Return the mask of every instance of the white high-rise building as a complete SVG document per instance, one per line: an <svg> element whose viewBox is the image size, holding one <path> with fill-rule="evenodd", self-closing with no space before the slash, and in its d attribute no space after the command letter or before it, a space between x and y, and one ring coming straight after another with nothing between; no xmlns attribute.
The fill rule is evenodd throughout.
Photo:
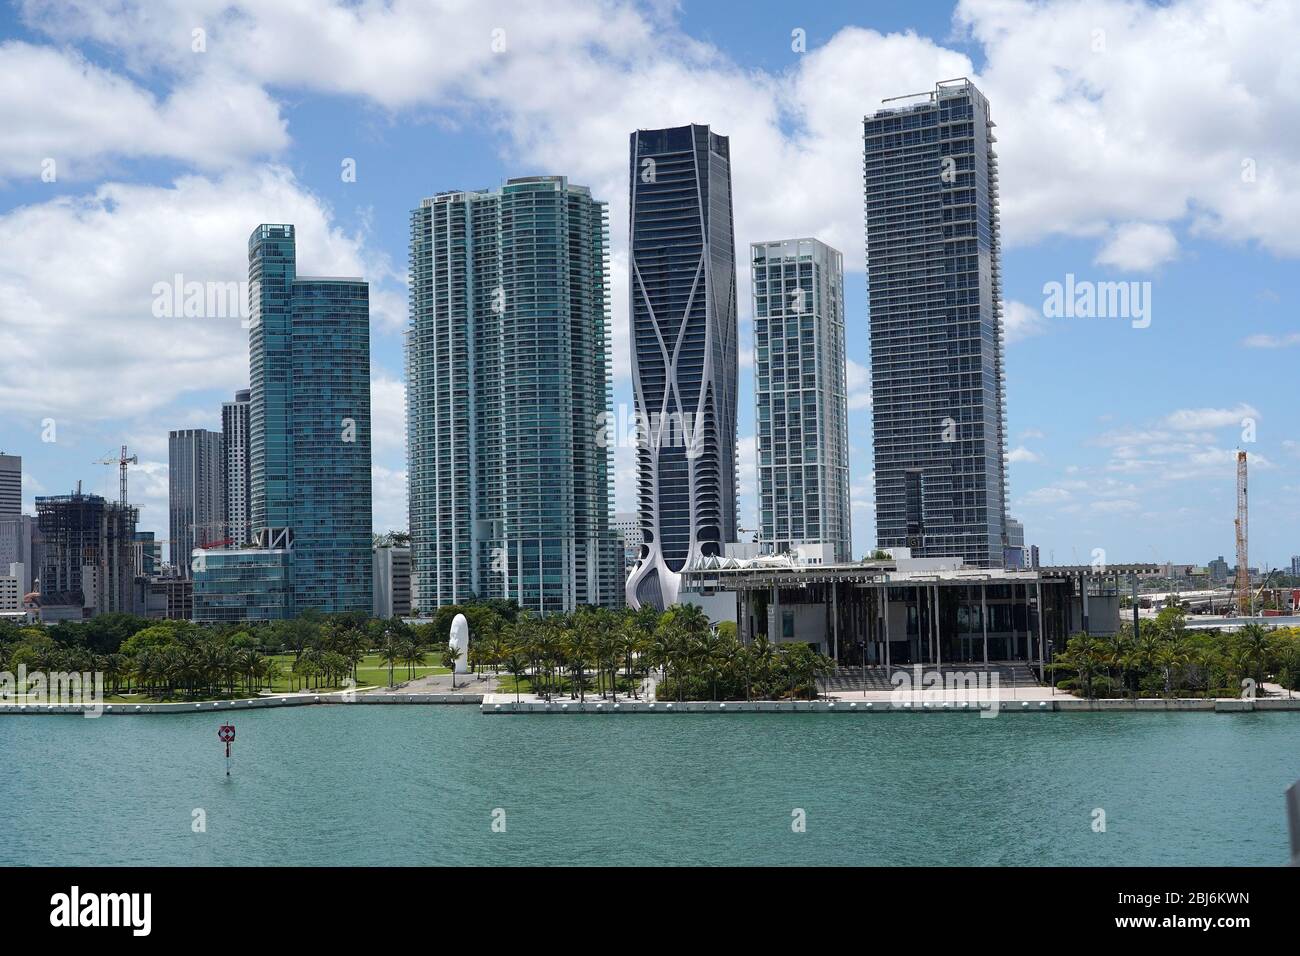
<svg viewBox="0 0 1300 956"><path fill-rule="evenodd" d="M820 544L835 563L852 560L842 255L817 239L805 238L750 244L754 313L754 355L759 501L759 542L767 553L781 554L806 551Z"/></svg>
<svg viewBox="0 0 1300 956"><path fill-rule="evenodd" d="M235 547L240 547L252 541L250 481L250 440L249 417L251 390L239 390L233 400L222 404L222 427L224 462L224 485L226 537L230 539Z"/></svg>

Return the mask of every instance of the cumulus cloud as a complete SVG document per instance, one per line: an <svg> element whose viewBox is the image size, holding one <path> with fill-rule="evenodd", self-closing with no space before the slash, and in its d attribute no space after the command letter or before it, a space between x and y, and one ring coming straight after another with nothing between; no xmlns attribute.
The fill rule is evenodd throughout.
<svg viewBox="0 0 1300 956"><path fill-rule="evenodd" d="M156 317L155 304L160 294L168 299L176 277L221 287L247 279L247 236L261 221L296 223L300 272L321 275L365 275L368 257L358 240L333 227L328 209L281 167L211 177L191 175L164 186L106 183L83 197L63 197L0 214L0 319L0 350L10 364L0 383L0 405L8 410L91 420L135 416L160 409L188 393L214 389L224 392L248 380L247 334L237 313L204 318Z"/></svg>
<svg viewBox="0 0 1300 956"><path fill-rule="evenodd" d="M1115 227L1106 243L1098 253L1095 261L1100 265L1110 266L1125 271L1148 272L1174 259L1177 255L1178 243L1173 233L1167 226L1148 223L1128 223Z"/></svg>
<svg viewBox="0 0 1300 956"><path fill-rule="evenodd" d="M372 527L378 531L407 529L408 525L407 496L407 473L405 469L389 468L376 463L372 465Z"/></svg>
<svg viewBox="0 0 1300 956"><path fill-rule="evenodd" d="M204 169L227 167L260 156L275 155L288 144L287 129L277 104L262 87L238 76L200 73L179 81L168 96L161 99L127 78L91 63L74 50L52 48L14 41L0 44L0 126L6 133L0 140L0 176L49 180L49 170L57 179L81 179L100 171L109 157L156 157L181 160Z"/></svg>
<svg viewBox="0 0 1300 956"><path fill-rule="evenodd" d="M404 453L406 445L406 400L405 383L383 371L372 371L371 391L372 449L377 454L392 452Z"/></svg>
<svg viewBox="0 0 1300 956"><path fill-rule="evenodd" d="M1244 418L1258 419L1261 415L1252 405L1242 403L1231 409L1213 408L1179 409L1166 416L1164 422L1168 427L1181 431L1193 431L1233 426L1240 427Z"/></svg>
<svg viewBox="0 0 1300 956"><path fill-rule="evenodd" d="M1017 300L1008 300L1004 303L1003 316L1004 339L1008 345L1043 333L1048 327L1041 308L1035 309Z"/></svg>
<svg viewBox="0 0 1300 956"><path fill-rule="evenodd" d="M846 359L846 385L848 397L847 402L849 410L860 410L872 407L872 397L870 379L870 370L865 366L850 359Z"/></svg>

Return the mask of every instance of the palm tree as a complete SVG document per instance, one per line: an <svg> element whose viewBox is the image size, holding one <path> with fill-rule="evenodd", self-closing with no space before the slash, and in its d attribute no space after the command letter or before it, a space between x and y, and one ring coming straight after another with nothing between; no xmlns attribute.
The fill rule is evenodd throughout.
<svg viewBox="0 0 1300 956"><path fill-rule="evenodd" d="M455 673L456 663L461 656L463 652L449 641L441 653L441 660L444 667L450 668L452 680L452 689L457 689Z"/></svg>
<svg viewBox="0 0 1300 956"><path fill-rule="evenodd" d="M594 643L590 632L587 627L580 625L571 631L568 644L568 651L570 671L577 683L579 699L585 703L585 673L588 662L592 660L594 652Z"/></svg>
<svg viewBox="0 0 1300 956"><path fill-rule="evenodd" d="M1156 653L1155 660L1163 671L1165 696L1170 698L1173 693L1174 673L1179 672L1188 665L1190 658L1185 640L1171 639L1163 643Z"/></svg>
<svg viewBox="0 0 1300 956"><path fill-rule="evenodd" d="M384 636L379 649L379 658L388 664L389 678L389 688L394 687L393 675L394 665L401 658L402 646L394 633L388 632Z"/></svg>
<svg viewBox="0 0 1300 956"><path fill-rule="evenodd" d="M1093 681L1098 672L1105 670L1099 640L1085 633L1077 633L1068 639L1066 649L1057 655L1049 668L1055 670L1064 669L1074 671L1083 684L1085 697L1092 698Z"/></svg>
<svg viewBox="0 0 1300 956"><path fill-rule="evenodd" d="M1268 631L1260 624L1252 622L1245 625L1238 634L1238 645L1240 649L1240 660L1246 672L1255 682L1257 693L1262 693L1264 680L1272 657Z"/></svg>
<svg viewBox="0 0 1300 956"><path fill-rule="evenodd" d="M527 653L521 648L516 645L509 645L504 652L504 663L508 672L514 676L516 696L517 704L520 698L520 683L528 669L529 661Z"/></svg>

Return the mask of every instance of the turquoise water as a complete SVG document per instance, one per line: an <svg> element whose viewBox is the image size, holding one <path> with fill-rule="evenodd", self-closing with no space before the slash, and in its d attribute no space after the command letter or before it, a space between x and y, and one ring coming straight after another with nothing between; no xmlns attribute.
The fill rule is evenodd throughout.
<svg viewBox="0 0 1300 956"><path fill-rule="evenodd" d="M819 864L1128 864L1276 865L1287 859L1284 788L1300 775L1300 713L1007 715L991 720L968 715L482 716L472 707L401 706L319 707L237 713L232 777L226 778L216 716L0 717L0 864ZM206 811L206 833L191 832L194 809ZM1106 812L1106 833L1092 832L1093 808ZM806 812L806 833L791 831L794 809ZM505 810L505 832L492 832L495 808Z"/></svg>

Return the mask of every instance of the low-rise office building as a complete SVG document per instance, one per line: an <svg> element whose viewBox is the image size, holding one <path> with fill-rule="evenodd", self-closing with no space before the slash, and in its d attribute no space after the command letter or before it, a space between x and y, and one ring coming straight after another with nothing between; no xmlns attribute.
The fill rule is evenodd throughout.
<svg viewBox="0 0 1300 956"><path fill-rule="evenodd" d="M193 599L193 620L197 622L260 621L285 619L293 616L293 551L289 548L251 548L244 549L196 551Z"/></svg>

